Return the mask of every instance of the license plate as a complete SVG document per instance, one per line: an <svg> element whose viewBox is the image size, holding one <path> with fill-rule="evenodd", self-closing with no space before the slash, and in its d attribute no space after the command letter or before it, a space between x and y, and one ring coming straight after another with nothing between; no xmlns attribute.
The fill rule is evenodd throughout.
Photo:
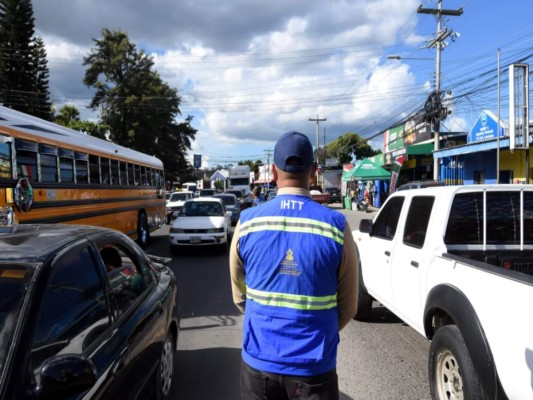
<svg viewBox="0 0 533 400"><path fill-rule="evenodd" d="M190 239L190 243L193 244L200 244L201 242L201 238L197 236L192 236Z"/></svg>

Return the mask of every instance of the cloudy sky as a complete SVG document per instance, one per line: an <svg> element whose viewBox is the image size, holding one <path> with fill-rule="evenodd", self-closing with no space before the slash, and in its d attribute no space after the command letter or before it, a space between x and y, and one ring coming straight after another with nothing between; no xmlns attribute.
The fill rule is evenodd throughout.
<svg viewBox="0 0 533 400"><path fill-rule="evenodd" d="M303 131L316 144L317 127L321 143L330 141L346 132L355 132L368 139L374 148L383 148L382 130L421 108L435 83L435 49L425 48L438 29L435 16L417 13L417 7L438 8L438 0L291 0L287 1L227 0L33 0L36 31L43 37L47 49L52 99L58 108L66 104L76 105L85 119L96 120L98 116L87 109L93 93L81 84L85 71L81 61L90 51L103 28L125 31L133 43L153 57L156 70L169 85L178 89L181 100L182 119L191 114L198 133L191 154L201 154L204 165L217 166L248 159L263 159L281 133L291 130ZM444 131L469 130L484 108L497 113L497 52L499 47L502 69L511 62L531 62L533 51L533 2L529 0L443 0L443 9L463 9L464 14L445 18L443 26L459 34L447 39L448 45L442 53L441 89L448 92L449 108L454 111L444 123ZM501 93L501 115L504 120L507 113L507 93ZM506 78L502 77L501 92L507 91ZM388 59L392 55L401 55L401 60ZM325 119L319 124L309 119Z"/></svg>

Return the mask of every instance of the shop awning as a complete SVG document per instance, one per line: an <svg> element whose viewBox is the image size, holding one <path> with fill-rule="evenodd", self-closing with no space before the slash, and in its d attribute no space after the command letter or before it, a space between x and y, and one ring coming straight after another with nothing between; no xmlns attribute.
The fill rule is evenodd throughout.
<svg viewBox="0 0 533 400"><path fill-rule="evenodd" d="M369 180L390 179L390 172L381 167L381 166L374 163L369 159L364 159L349 172L350 176L350 180ZM345 180L345 176L343 172L343 180Z"/></svg>
<svg viewBox="0 0 533 400"><path fill-rule="evenodd" d="M407 154L408 156L413 155L423 155L432 154L434 149L434 142L432 141L430 142L429 142L417 144L407 146Z"/></svg>

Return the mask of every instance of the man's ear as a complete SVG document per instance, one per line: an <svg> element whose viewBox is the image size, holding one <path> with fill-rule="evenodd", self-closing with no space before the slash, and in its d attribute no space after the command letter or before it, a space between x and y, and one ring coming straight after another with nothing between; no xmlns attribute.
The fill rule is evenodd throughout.
<svg viewBox="0 0 533 400"><path fill-rule="evenodd" d="M271 180L277 183L278 177L277 169L274 163L272 163L271 166Z"/></svg>
<svg viewBox="0 0 533 400"><path fill-rule="evenodd" d="M317 169L317 163L315 162L314 161L312 165L310 177L313 178L315 176Z"/></svg>

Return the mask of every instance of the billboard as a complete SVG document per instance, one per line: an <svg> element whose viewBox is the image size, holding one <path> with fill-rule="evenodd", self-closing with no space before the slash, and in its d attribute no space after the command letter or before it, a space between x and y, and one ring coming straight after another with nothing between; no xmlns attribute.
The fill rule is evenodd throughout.
<svg viewBox="0 0 533 400"><path fill-rule="evenodd" d="M467 136L467 143L475 142L493 139L497 138L498 126L499 124L500 132L500 137L505 136L505 129L504 125L501 120L498 125L498 119L492 112L488 110L484 110L470 131Z"/></svg>
<svg viewBox="0 0 533 400"><path fill-rule="evenodd" d="M201 155L197 154L194 154L194 168L199 169L201 166Z"/></svg>
<svg viewBox="0 0 533 400"><path fill-rule="evenodd" d="M529 91L529 66L526 64L511 64L509 67L509 125L510 149L529 149Z"/></svg>

